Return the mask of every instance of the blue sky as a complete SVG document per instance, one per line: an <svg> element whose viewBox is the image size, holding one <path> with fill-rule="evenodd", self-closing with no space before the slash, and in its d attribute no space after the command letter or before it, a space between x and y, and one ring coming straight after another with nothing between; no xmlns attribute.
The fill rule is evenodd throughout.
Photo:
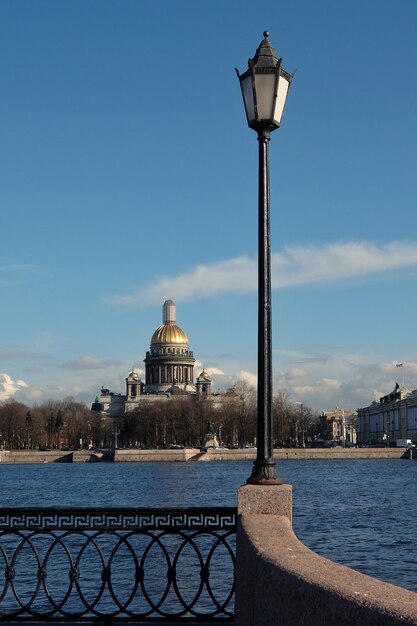
<svg viewBox="0 0 417 626"><path fill-rule="evenodd" d="M288 1L270 3L262 11L246 0L60 0L2 0L0 7L0 296L0 399L14 398L30 404L70 395L90 404L102 385L123 392L125 377L133 365L141 370L152 333L160 323L162 302L169 297L177 303L177 323L185 330L199 365L212 373L215 389L229 387L238 377L256 383L257 135L247 127L235 67L243 72L267 29L286 70L296 70L281 128L272 135L270 147L274 378L275 389L286 389L294 400L321 409L361 407L393 388L396 380L417 388L416 322L417 296L417 3L413 0ZM401 372L392 363L404 362Z"/></svg>

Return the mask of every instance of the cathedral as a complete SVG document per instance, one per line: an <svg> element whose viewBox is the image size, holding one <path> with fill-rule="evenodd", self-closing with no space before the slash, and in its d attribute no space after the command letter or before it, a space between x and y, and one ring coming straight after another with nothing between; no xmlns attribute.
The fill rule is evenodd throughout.
<svg viewBox="0 0 417 626"><path fill-rule="evenodd" d="M156 329L151 338L150 347L145 356L145 382L141 380L138 373L133 369L126 378L126 389L125 394L115 393L103 387L100 394L92 405L92 411L112 417L119 417L128 412L133 410L143 401L167 400L174 395L186 396L195 401L207 400L211 398L211 380L207 373L203 370L194 381L194 368L195 360L189 346L187 334L176 324L176 306L172 300L166 300L163 305L162 324Z"/></svg>

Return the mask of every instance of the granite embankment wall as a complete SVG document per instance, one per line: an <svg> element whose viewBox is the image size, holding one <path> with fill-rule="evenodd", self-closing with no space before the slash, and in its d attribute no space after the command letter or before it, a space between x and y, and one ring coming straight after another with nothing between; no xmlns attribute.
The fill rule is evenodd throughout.
<svg viewBox="0 0 417 626"><path fill-rule="evenodd" d="M121 449L98 452L85 450L69 451L0 451L0 463L60 463L83 462L200 462L256 460L256 450L251 448L234 450L224 449L210 449L203 453L193 447L180 450L149 450ZM314 449L293 449L289 448L274 450L274 457L276 461L327 460L381 459L410 459L410 452L402 448L350 448L344 449L336 446L336 448ZM417 458L417 451L413 450L414 458Z"/></svg>
<svg viewBox="0 0 417 626"><path fill-rule="evenodd" d="M314 553L298 540L291 529L291 486L287 485L264 487L248 485L238 490L238 509L239 513L237 537L236 581L236 623L240 626L319 626L397 626L408 624L417 625L417 594L370 577L328 560Z"/></svg>
<svg viewBox="0 0 417 626"><path fill-rule="evenodd" d="M333 448L292 448L274 449L274 458L277 461L290 460L335 460L358 459L397 459L404 458L405 448L348 448L337 447ZM256 458L256 450L247 449L237 450L209 449L200 460L204 461L219 460L243 460Z"/></svg>

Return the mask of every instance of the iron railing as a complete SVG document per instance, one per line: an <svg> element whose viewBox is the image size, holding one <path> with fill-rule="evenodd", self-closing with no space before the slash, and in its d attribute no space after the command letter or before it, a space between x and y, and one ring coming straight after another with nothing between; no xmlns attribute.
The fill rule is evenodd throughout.
<svg viewBox="0 0 417 626"><path fill-rule="evenodd" d="M179 621L229 622L234 620L234 586L236 519L236 508L146 509L72 509L54 508L44 509L24 508L20 509L0 509L0 621L46 620L51 621Z"/></svg>

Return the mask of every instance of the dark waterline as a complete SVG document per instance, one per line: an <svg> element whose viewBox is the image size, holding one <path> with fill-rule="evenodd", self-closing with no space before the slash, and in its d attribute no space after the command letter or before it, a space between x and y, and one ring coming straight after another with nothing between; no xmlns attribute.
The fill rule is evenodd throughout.
<svg viewBox="0 0 417 626"><path fill-rule="evenodd" d="M292 461L279 463L279 473L285 481L293 486L293 527L298 537L312 549L329 558L386 581L417 591L417 566L412 549L417 532L417 516L413 503L417 473L417 463L398 460L359 461ZM0 507L45 506L132 506L145 507L236 506L236 491L251 473L252 462L215 462L211 463L142 463L106 464L0 465Z"/></svg>

